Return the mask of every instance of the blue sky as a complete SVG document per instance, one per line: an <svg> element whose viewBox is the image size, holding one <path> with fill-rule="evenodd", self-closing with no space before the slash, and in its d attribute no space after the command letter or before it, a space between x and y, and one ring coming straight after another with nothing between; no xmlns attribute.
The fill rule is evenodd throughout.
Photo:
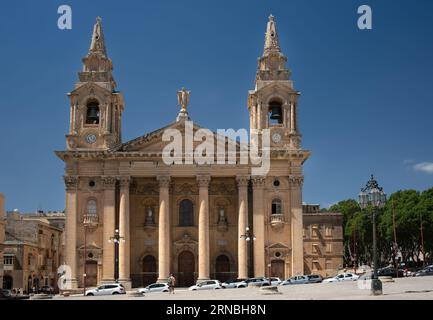
<svg viewBox="0 0 433 320"><path fill-rule="evenodd" d="M302 92L299 107L299 121L303 136L303 147L313 153L305 165L304 201L326 206L342 199L356 196L373 172L387 193L408 188L423 190L433 186L433 170L429 164L433 163L433 1L318 0L254 1L69 1L58 1L23 1L2 3L0 15L0 65L2 73L0 77L0 191L5 192L7 210L34 211L39 207L45 210L64 210L63 164L53 153L64 148L69 119L69 105L66 93L72 90L90 42L91 32L96 16L102 17L108 53L114 64L114 77L125 97L126 105L123 121L123 139L128 140L165 125L175 119L178 110L176 92L182 85L192 91L189 111L193 120L211 129L224 128L248 128L247 91L253 88L257 61L262 52L267 17L271 13L275 16L282 49L287 56L295 87ZM363 4L371 5L373 13L373 30L362 31L357 28L357 7ZM58 30L57 25L57 7L65 3L72 7L72 30Z"/></svg>

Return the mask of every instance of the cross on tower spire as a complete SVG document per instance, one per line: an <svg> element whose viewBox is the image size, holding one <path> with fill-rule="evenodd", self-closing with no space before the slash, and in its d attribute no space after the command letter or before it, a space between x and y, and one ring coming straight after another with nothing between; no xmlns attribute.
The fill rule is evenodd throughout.
<svg viewBox="0 0 433 320"><path fill-rule="evenodd" d="M278 34L276 29L276 25L274 20L274 16L271 14L268 19L267 27L265 37L265 44L264 46L265 54L271 51L275 51L280 52L279 42L278 38Z"/></svg>
<svg viewBox="0 0 433 320"><path fill-rule="evenodd" d="M103 31L102 28L102 20L99 16L96 18L96 22L93 29L92 38L90 47L89 52L90 53L94 52L95 53L101 53L106 56L106 50Z"/></svg>

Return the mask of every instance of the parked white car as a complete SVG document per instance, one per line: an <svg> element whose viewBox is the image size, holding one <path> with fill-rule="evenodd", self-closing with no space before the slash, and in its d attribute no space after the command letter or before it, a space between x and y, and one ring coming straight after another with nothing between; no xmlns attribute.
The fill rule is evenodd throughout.
<svg viewBox="0 0 433 320"><path fill-rule="evenodd" d="M281 284L282 282L282 280L280 278L276 277L271 277L270 280L271 278L271 283L270 285L273 286L277 286ZM270 278L265 278L266 281L267 281L267 285L266 282L263 285L262 283L262 287L263 286L269 285L269 279Z"/></svg>
<svg viewBox="0 0 433 320"><path fill-rule="evenodd" d="M169 287L167 283L154 283L142 288L137 289L137 292L140 293L144 294L144 293L163 292L169 292Z"/></svg>
<svg viewBox="0 0 433 320"><path fill-rule="evenodd" d="M221 284L223 288L245 288L247 287L247 283L246 283L245 279L236 279L232 280L228 280L224 282Z"/></svg>
<svg viewBox="0 0 433 320"><path fill-rule="evenodd" d="M224 289L223 288L220 281L218 280L206 280L190 287L188 289L192 291L201 290L222 289Z"/></svg>
<svg viewBox="0 0 433 320"><path fill-rule="evenodd" d="M355 274L351 273L341 273L334 277L326 279L323 280L323 283L329 283L345 281L354 281L358 280L359 276Z"/></svg>
<svg viewBox="0 0 433 320"><path fill-rule="evenodd" d="M112 284L108 284L102 285L96 288L87 290L85 293L86 296L94 296L109 295L122 294L126 294L125 288L122 284L114 283Z"/></svg>

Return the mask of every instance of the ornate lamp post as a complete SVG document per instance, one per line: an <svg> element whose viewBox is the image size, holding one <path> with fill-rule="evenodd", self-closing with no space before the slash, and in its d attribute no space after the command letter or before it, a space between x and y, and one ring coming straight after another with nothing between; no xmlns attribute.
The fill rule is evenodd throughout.
<svg viewBox="0 0 433 320"><path fill-rule="evenodd" d="M373 210L372 214L373 230L372 229L373 237L373 265L374 269L372 278L371 283L371 293L374 295L382 295L382 284L377 275L377 254L376 231L376 220L377 210L384 207L386 202L386 195L383 190L378 184L372 174L371 177L364 188L362 188L359 197L359 202L361 209L365 209L369 204Z"/></svg>
<svg viewBox="0 0 433 320"><path fill-rule="evenodd" d="M121 237L118 229L115 229L115 234L108 240L110 243L113 242L115 246L115 272L114 276L115 278L115 282L117 282L119 277L119 263L118 265L119 259L119 245L120 241L124 242L125 241L124 237Z"/></svg>
<svg viewBox="0 0 433 320"><path fill-rule="evenodd" d="M248 254L248 276L251 277L252 273L251 269L252 263L252 246L250 246L250 242L251 240L254 241L256 240L256 237L252 232L249 227L246 227L245 232L245 234L241 235L240 238L245 238L245 239L247 242L247 246L249 246L249 248L247 248Z"/></svg>

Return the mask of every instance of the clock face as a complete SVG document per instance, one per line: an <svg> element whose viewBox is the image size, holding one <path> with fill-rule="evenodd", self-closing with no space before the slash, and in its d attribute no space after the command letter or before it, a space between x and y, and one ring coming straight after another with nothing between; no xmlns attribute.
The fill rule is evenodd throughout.
<svg viewBox="0 0 433 320"><path fill-rule="evenodd" d="M97 139L95 134L88 134L85 139L86 139L86 142L90 144L91 144L95 143Z"/></svg>
<svg viewBox="0 0 433 320"><path fill-rule="evenodd" d="M281 135L278 133L274 133L272 136L272 141L275 143L279 143L281 140Z"/></svg>

